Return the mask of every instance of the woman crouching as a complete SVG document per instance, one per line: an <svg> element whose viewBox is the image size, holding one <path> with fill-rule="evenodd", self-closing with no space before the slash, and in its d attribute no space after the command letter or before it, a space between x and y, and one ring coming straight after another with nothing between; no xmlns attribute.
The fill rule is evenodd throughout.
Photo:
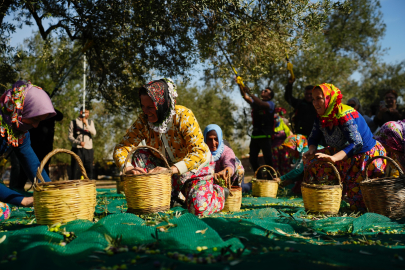
<svg viewBox="0 0 405 270"><path fill-rule="evenodd" d="M369 127L362 116L353 108L341 103L342 97L341 91L333 85L324 83L316 86L312 89L313 103L318 115L314 123L313 129L308 139L309 150L303 156L308 179L304 179L304 181L318 180L324 178L328 179L331 169L314 162L319 159L333 163L337 168L343 183L343 195L347 195L350 208L354 211L366 211L366 210L359 184L363 179L366 168L367 161L376 156L385 156L386 152L383 146L379 142L374 139ZM378 177L384 173L386 162L376 158L372 163L367 172L368 176ZM321 150L317 150L317 146L323 136L324 137L327 147Z"/></svg>
<svg viewBox="0 0 405 270"><path fill-rule="evenodd" d="M222 210L225 202L224 188L213 184L214 167L215 165L208 147L204 142L204 138L197 121L191 110L182 106L176 105L177 92L175 84L169 79L164 79L153 81L141 87L139 91L139 95L141 106L143 112L130 128L120 143L116 145L113 156L117 166L122 169L126 158L131 149L137 146L145 139L146 145L156 148L165 154L173 172L172 181L172 198L176 200L181 192L186 199L185 204L189 212L198 215L208 215ZM131 165L126 167L126 174L137 174L163 171L163 161L155 156L149 150L141 149L133 154Z"/></svg>
<svg viewBox="0 0 405 270"><path fill-rule="evenodd" d="M228 171L230 176L231 186L241 186L242 182L244 178L244 169L241 162L235 155L232 149L226 145L223 139L222 129L218 125L214 124L209 124L204 130L204 139L210 150L214 160L215 164L215 172L214 179L217 180L220 178L225 179ZM226 188L224 192L229 192Z"/></svg>

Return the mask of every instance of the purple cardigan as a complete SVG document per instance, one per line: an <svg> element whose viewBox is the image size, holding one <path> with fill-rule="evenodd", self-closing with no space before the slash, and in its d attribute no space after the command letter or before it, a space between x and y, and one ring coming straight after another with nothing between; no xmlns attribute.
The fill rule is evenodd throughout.
<svg viewBox="0 0 405 270"><path fill-rule="evenodd" d="M236 162L235 155L232 149L225 145L224 144L224 149L222 154L219 159L215 162L215 173L217 173L223 170L227 167L231 167L234 173L231 179L232 183L237 178L236 169Z"/></svg>

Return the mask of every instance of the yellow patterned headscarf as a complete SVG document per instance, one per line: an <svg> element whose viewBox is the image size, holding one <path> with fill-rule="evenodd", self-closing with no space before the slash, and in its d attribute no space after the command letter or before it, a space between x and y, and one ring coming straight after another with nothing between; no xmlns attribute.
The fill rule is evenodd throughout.
<svg viewBox="0 0 405 270"><path fill-rule="evenodd" d="M349 120L352 119L358 118L358 112L351 107L341 103L342 97L341 91L338 88L331 84L323 83L315 86L313 90L319 87L322 91L325 99L325 105L326 109L324 115L317 115L320 120L322 127L331 126L335 126L341 124L343 124Z"/></svg>

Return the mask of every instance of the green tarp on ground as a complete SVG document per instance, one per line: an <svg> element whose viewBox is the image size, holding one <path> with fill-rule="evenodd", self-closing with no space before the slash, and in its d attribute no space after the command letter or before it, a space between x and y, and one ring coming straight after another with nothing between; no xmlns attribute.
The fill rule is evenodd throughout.
<svg viewBox="0 0 405 270"><path fill-rule="evenodd" d="M32 208L15 208L10 219L0 224L0 269L124 269L206 269L208 265L214 269L247 269L251 267L294 269L298 267L317 269L334 268L360 269L405 268L405 229L402 220L393 221L383 216L371 213L357 215L348 213L330 217L319 217L308 215L304 211L302 199L293 197L269 198L243 197L242 211L234 213L218 213L202 218L195 217L179 206L168 212L157 215L141 216L126 213L125 196L116 194L114 189L99 189L95 222L79 220L62 225L57 232L47 226L36 226ZM62 231L73 232L77 238L64 238Z"/></svg>

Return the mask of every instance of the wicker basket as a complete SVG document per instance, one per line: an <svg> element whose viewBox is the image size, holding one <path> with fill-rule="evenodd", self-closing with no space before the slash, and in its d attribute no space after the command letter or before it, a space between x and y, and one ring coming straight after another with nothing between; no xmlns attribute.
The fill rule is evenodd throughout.
<svg viewBox="0 0 405 270"><path fill-rule="evenodd" d="M395 161L388 157L384 156L377 156L370 159L367 163L365 171L367 172L369 166L372 161L378 158L386 159L392 163L400 173L399 178L388 177L373 179L368 179L368 175L366 173L365 180L360 183L360 188L363 195L363 199L369 212L377 213L394 219L405 217L405 174Z"/></svg>
<svg viewBox="0 0 405 270"><path fill-rule="evenodd" d="M313 185L303 182L301 188L302 195L304 203L305 210L312 213L332 214L336 214L339 212L341 201L343 188L338 170L336 168L332 163L323 161L314 161L323 164L327 164L331 166L338 180L339 184L337 185Z"/></svg>
<svg viewBox="0 0 405 270"><path fill-rule="evenodd" d="M34 208L37 224L50 225L60 222L68 222L73 220L82 219L93 220L96 203L96 184L94 180L89 180L81 160L76 154L71 151L63 149L55 149L47 155L45 157L40 164L33 186L34 190ZM45 182L41 174L42 171L45 165L51 157L58 153L68 153L74 157L78 163L84 178L83 180L59 181Z"/></svg>
<svg viewBox="0 0 405 270"><path fill-rule="evenodd" d="M172 186L171 182L172 172L166 158L155 148L148 146L137 146L128 155L125 161L121 177L124 187L124 192L126 197L129 213L140 214L146 214L166 211L170 209L170 203ZM146 148L158 153L163 160L165 164L169 169L163 172L138 174L133 175L125 174L126 165L134 152L141 148Z"/></svg>
<svg viewBox="0 0 405 270"><path fill-rule="evenodd" d="M242 188L238 186L231 186L231 179L232 175L228 174L227 175L226 179L226 184L228 187L229 191L229 195L225 203L224 207L222 211L227 212L235 212L240 211L242 202Z"/></svg>
<svg viewBox="0 0 405 270"><path fill-rule="evenodd" d="M278 178L276 170L272 167L268 165L264 165L260 167L259 167L255 173L254 180L252 180L252 196L259 197L269 197L276 198L278 190L279 183L277 181L273 180L257 180L257 175L261 168L267 167L271 169L275 174L276 178L277 176ZM274 179L272 175L270 174L273 179Z"/></svg>

